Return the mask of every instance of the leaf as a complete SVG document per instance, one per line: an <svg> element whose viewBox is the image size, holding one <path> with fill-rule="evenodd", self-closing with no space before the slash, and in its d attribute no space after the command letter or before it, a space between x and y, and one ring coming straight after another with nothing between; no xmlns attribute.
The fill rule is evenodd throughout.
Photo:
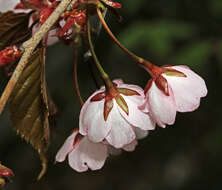
<svg viewBox="0 0 222 190"><path fill-rule="evenodd" d="M212 51L212 47L210 42L206 40L202 41L198 41L191 44L188 45L190 46L186 46L179 51L177 53L170 61L171 64L180 65L187 65L196 70L201 70L206 63L207 63L209 58Z"/></svg>
<svg viewBox="0 0 222 190"><path fill-rule="evenodd" d="M145 21L135 22L130 25L129 26L124 32L120 33L119 38L122 44L124 44L127 48L132 49L139 48L137 47L142 47L145 51L150 52L159 56L166 56L171 53L172 53L173 49L174 42L178 40L184 40L188 38L194 34L195 28L193 25L186 23L173 21L171 20L155 20L157 21L149 22Z"/></svg>
<svg viewBox="0 0 222 190"><path fill-rule="evenodd" d="M39 179L45 174L47 166L47 161L46 154L49 144L50 131L49 126L49 117L53 116L56 112L56 108L48 94L47 88L45 80L45 67L44 62L42 58L43 50L39 48L31 57L27 66L20 77L19 80L14 88L12 93L9 99L9 109L12 122L18 134L33 146L39 152L40 158L42 161L42 170L37 179Z"/></svg>
<svg viewBox="0 0 222 190"><path fill-rule="evenodd" d="M32 31L28 29L28 26L30 14L22 13L15 13L11 11L7 11L9 12L1 13L0 14L0 50L4 49L5 47L10 45L12 44L16 44L24 42L26 39L30 37L31 32Z"/></svg>

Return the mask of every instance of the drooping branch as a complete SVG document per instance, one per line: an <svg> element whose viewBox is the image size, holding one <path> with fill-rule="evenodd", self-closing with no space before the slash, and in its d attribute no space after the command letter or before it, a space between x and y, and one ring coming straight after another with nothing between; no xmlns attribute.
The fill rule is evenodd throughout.
<svg viewBox="0 0 222 190"><path fill-rule="evenodd" d="M71 3L73 3L78 0L62 0L61 2L55 10L50 16L36 33L27 41L23 43L22 47L24 48L24 52L15 70L6 87L0 99L0 114L1 114L8 99L12 91L20 76L27 64L30 57L32 53L35 49L44 36L50 29L53 25L58 19L59 17L70 4Z"/></svg>

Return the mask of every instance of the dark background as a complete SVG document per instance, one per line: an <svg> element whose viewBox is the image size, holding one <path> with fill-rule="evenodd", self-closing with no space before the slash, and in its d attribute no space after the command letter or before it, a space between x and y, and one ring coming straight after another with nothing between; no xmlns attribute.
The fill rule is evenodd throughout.
<svg viewBox="0 0 222 190"><path fill-rule="evenodd" d="M59 114L56 127L51 129L51 144L49 152L50 161L48 172L39 183L35 180L40 170L40 163L37 152L17 136L10 123L7 111L0 117L0 160L14 171L15 175L12 182L5 189L12 190L28 190L32 189L53 190L65 189L86 190L118 190L122 189L133 190L169 190L173 189L188 190L222 190L222 184L222 125L221 108L222 56L222 0L157 0L153 1L143 0L125 0L121 2L123 7L119 12L123 17L123 22L119 23L109 13L106 18L113 31L118 37L122 43L139 55L158 65L177 65L186 64L205 79L209 91L207 97L202 99L200 108L194 112L190 113L177 114L176 124L163 129L158 127L146 138L140 141L135 151L131 153L125 152L118 156L108 158L102 170L92 172L78 173L71 169L66 162L54 165L54 156L73 128L78 127L79 105L74 92L73 81L73 50L61 44L57 44L47 49L47 79L52 96L59 109ZM113 79L122 78L125 82L139 85L143 88L149 78L147 73L139 67L117 47L103 30L96 43L96 51L105 69ZM96 89L86 64L79 58L79 79L81 93L85 99Z"/></svg>

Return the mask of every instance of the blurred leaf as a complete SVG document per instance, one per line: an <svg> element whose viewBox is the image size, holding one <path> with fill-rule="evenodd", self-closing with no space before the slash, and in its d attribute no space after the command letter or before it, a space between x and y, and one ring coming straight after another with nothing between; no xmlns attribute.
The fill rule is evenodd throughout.
<svg viewBox="0 0 222 190"><path fill-rule="evenodd" d="M142 6L143 3L144 5L144 1L140 0L134 1L130 0L126 0L123 5L123 9L124 7L123 11L127 12L127 14L135 14Z"/></svg>
<svg viewBox="0 0 222 190"><path fill-rule="evenodd" d="M21 43L21 42L25 41L30 34L30 30L28 30L29 16L29 14L21 13L16 13L9 11L10 12L0 13L0 50L5 48L5 47L10 45L13 44Z"/></svg>
<svg viewBox="0 0 222 190"><path fill-rule="evenodd" d="M120 35L120 41L127 47L131 49L140 46L147 48L147 52L151 51L159 56L164 56L171 52L173 49L173 41L176 40L186 39L192 35L194 31L194 27L191 25L184 23L167 20L162 20L160 21L151 23L145 22L138 22L134 23L129 27L128 27L126 31L121 34Z"/></svg>
<svg viewBox="0 0 222 190"><path fill-rule="evenodd" d="M209 1L210 6L209 7L211 8L211 12L214 13L212 14L220 18L222 18L222 1L220 0L213 0Z"/></svg>
<svg viewBox="0 0 222 190"><path fill-rule="evenodd" d="M189 46L184 48L178 52L176 54L172 59L170 63L170 64L181 65L187 65L192 67L193 68L199 69L207 62L212 50L210 42L206 41L202 41L204 42L198 42L194 43Z"/></svg>
<svg viewBox="0 0 222 190"><path fill-rule="evenodd" d="M38 49L31 57L27 66L20 77L9 99L9 106L10 114L13 125L16 129L17 133L28 142L31 143L34 148L37 149L40 155L40 159L42 160L42 170L38 178L39 179L43 176L46 171L47 165L46 153L48 148L50 135L49 122L48 118L56 112L56 109L54 105L48 95L45 80L45 67L44 62L42 58L42 50Z"/></svg>

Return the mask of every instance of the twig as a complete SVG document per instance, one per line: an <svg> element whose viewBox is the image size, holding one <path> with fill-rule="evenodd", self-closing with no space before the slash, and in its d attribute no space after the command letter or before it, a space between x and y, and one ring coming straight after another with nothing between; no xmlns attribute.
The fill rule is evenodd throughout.
<svg viewBox="0 0 222 190"><path fill-rule="evenodd" d="M1 114L7 101L19 78L27 64L30 57L32 53L35 49L36 47L44 36L50 29L53 25L58 19L60 15L64 12L71 2L73 3L74 2L78 0L62 0L61 2L55 10L41 27L29 40L23 43L24 52L15 70L6 87L1 97L0 102L0 114Z"/></svg>
<svg viewBox="0 0 222 190"><path fill-rule="evenodd" d="M78 65L77 60L78 55L78 51L75 47L74 52L74 65L73 74L74 86L76 94L77 97L80 104L80 107L82 107L84 103L80 93L78 80L77 69L77 63Z"/></svg>

